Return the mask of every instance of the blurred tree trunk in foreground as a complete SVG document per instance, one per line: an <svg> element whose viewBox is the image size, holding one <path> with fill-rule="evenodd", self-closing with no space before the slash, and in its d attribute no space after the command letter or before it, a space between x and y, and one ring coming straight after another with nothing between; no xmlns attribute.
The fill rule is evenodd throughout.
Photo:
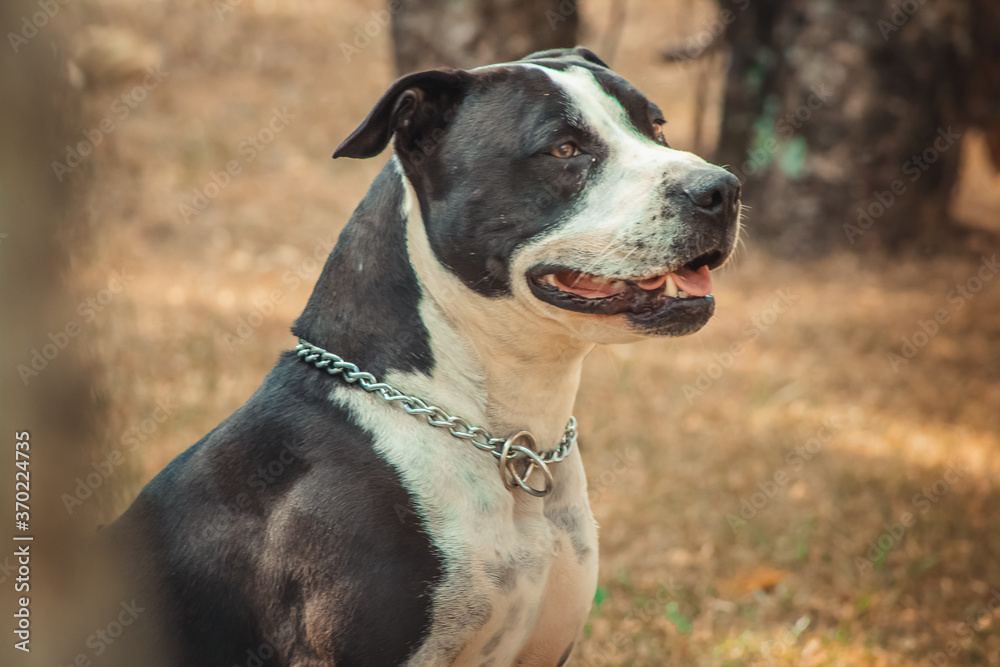
<svg viewBox="0 0 1000 667"><path fill-rule="evenodd" d="M515 60L535 51L553 48L575 46L579 22L576 0L405 0L396 5L393 0L390 4L393 16L392 28L397 74L445 66L465 68Z"/></svg>
<svg viewBox="0 0 1000 667"><path fill-rule="evenodd" d="M961 137L972 125L985 129L994 163L1000 165L1000 3L992 0L719 0L721 21L732 52L724 103L723 123L717 158L743 180L751 236L785 255L810 255L840 246L860 248L883 244L892 251L907 246L934 251L960 236L947 215L949 193L956 180Z"/></svg>

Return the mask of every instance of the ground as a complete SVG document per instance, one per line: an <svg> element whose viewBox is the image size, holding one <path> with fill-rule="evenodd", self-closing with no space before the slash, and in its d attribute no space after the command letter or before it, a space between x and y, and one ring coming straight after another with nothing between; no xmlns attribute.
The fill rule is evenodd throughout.
<svg viewBox="0 0 1000 667"><path fill-rule="evenodd" d="M993 248L955 258L882 258L860 238L858 251L803 264L774 260L753 244L754 211L747 211L747 243L716 279L717 315L697 336L595 350L587 362L577 412L601 540L600 586L594 609L570 665L1000 665L996 610L1000 604L1000 460L1000 282ZM199 3L98 0L67 7L74 21L115 29L121 52L88 60L87 38L109 44L108 33L79 32L76 80L87 83L83 128L101 139L79 167L87 173L86 231L74 245L69 284L81 303L97 300L79 312L86 353L98 368L96 395L107 417L99 462L117 452L113 481L73 511L95 525L116 517L155 472L245 401L282 351L295 345L288 326L301 310L337 234L386 158L331 161L331 152L361 120L392 78L388 30L380 25L381 3L369 0ZM712 27L716 10L634 0L612 64L667 112L669 142L683 149L711 149L718 114L719 57L700 64L663 65L656 50ZM967 181L984 197L961 205L981 221L997 220L997 179L980 155ZM582 41L598 50L607 38L608 1L581 3L586 25ZM154 67L157 76L116 79L100 67L118 57L124 71Z"/></svg>

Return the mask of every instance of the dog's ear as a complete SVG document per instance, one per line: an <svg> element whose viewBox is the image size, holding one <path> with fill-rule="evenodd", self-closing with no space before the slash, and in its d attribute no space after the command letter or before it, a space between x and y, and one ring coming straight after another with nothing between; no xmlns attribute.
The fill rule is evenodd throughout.
<svg viewBox="0 0 1000 667"><path fill-rule="evenodd" d="M585 47L579 46L570 49L566 48L554 49L536 52L524 57L522 60L527 61L549 59L557 59L576 56L586 61L608 69L611 69L605 62L594 53Z"/></svg>
<svg viewBox="0 0 1000 667"><path fill-rule="evenodd" d="M385 149L393 135L397 134L398 147L404 152L416 148L421 138L444 126L448 122L470 86L474 75L462 70L432 70L407 75L394 82L362 123L334 152L333 157L367 158L376 156Z"/></svg>

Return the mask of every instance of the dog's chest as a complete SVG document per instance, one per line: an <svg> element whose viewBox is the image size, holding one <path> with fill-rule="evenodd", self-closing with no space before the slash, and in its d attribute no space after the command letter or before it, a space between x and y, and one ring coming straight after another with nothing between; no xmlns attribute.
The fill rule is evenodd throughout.
<svg viewBox="0 0 1000 667"><path fill-rule="evenodd" d="M558 666L581 630L592 603L597 574L597 533L587 500L584 472L578 451L557 465L555 490L543 500L503 488L494 457L393 407L372 401L373 397L348 389L334 392L334 399L349 408L361 425L372 434L375 451L395 467L442 562L442 579L432 592L430 633L406 665L504 666L512 664L545 667Z"/></svg>
<svg viewBox="0 0 1000 667"><path fill-rule="evenodd" d="M576 500L563 495L538 512L537 501L517 491L512 513L481 519L487 530L470 533L466 548L453 550L454 560L448 564L450 575L435 603L435 624L426 646L426 656L418 654L410 664L490 665L496 667L515 664L551 667L562 664L585 621L590 608L596 584L597 548L595 526L583 493ZM461 611L468 600L475 601L481 623L437 623L437 619L454 618L453 611ZM568 481L580 466L578 457L569 460L562 481ZM457 648L462 647L452 662L445 661Z"/></svg>

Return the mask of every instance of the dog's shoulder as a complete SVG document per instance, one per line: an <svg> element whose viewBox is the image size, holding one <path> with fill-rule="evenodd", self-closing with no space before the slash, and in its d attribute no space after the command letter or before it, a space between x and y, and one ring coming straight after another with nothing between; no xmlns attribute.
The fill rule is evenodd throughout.
<svg viewBox="0 0 1000 667"><path fill-rule="evenodd" d="M284 655L308 645L338 663L399 664L429 630L431 590L441 577L442 564L425 530L419 510L402 485L396 470L374 452L370 435L352 421L348 413L325 397L329 391L311 383L322 375L286 357L242 408L179 456L145 487L130 509L111 528L128 552L137 585L151 593L161 608L188 612L166 616L183 619L174 632L191 646L231 645L217 640L221 634L235 638L253 617L263 636L239 638L232 646L271 642ZM214 664L233 663L233 656L218 655Z"/></svg>

